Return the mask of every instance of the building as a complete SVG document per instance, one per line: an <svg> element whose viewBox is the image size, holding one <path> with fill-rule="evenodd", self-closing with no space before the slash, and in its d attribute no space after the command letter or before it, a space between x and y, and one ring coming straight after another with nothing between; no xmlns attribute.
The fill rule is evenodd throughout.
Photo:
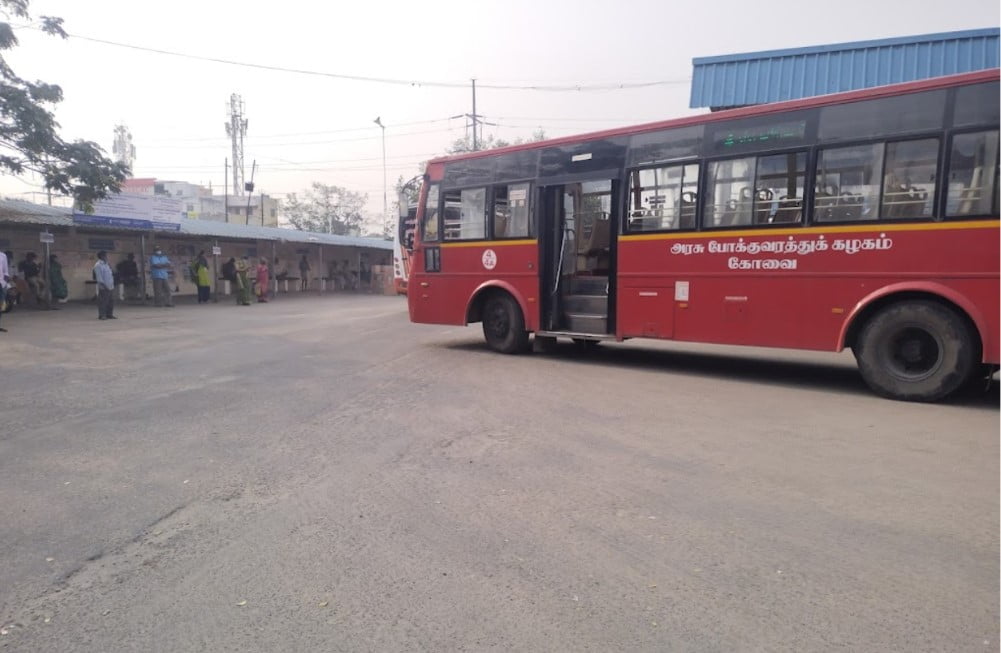
<svg viewBox="0 0 1001 653"><path fill-rule="evenodd" d="M134 178L125 180L122 193L145 195L153 195L170 197L180 201L181 217L196 220L203 220L269 227L278 227L279 200L265 194L237 196L215 195L211 188L184 181L162 180L151 178Z"/></svg>
<svg viewBox="0 0 1001 653"><path fill-rule="evenodd" d="M690 108L707 107L714 111L756 104L768 103L873 87L999 67L999 27L787 49L694 58Z"/></svg>

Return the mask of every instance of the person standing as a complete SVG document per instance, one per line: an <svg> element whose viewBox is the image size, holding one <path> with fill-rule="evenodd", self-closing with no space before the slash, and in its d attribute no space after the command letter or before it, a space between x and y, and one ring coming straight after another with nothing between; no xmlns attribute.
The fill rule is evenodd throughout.
<svg viewBox="0 0 1001 653"><path fill-rule="evenodd" d="M258 303L268 303L268 298L270 271L267 264L267 258L261 257L256 268L256 291Z"/></svg>
<svg viewBox="0 0 1001 653"><path fill-rule="evenodd" d="M139 291L139 273L137 264L134 253L129 253L126 259L119 262L116 267L116 271L118 276L118 282L123 284L125 288L126 298L130 294L138 297Z"/></svg>
<svg viewBox="0 0 1001 653"><path fill-rule="evenodd" d="M10 308L6 306L7 296L7 287L10 277L10 271L6 253L0 252L0 318L2 318L2 314ZM7 332L7 330L0 325L0 332Z"/></svg>
<svg viewBox="0 0 1001 653"><path fill-rule="evenodd" d="M173 306L169 281L169 276L172 265L168 257L162 253L162 247L157 246L150 261L151 275L154 288L154 301L156 306L162 306L171 307Z"/></svg>
<svg viewBox="0 0 1001 653"><path fill-rule="evenodd" d="M250 264L246 255L239 260L235 262L235 269L237 280L237 292L236 297L238 305L250 306L250 282L248 276Z"/></svg>
<svg viewBox="0 0 1001 653"><path fill-rule="evenodd" d="M35 296L36 303L44 303L45 282L41 279L41 267L37 262L37 255L33 252L28 252L24 260L19 264L18 268L28 287Z"/></svg>
<svg viewBox="0 0 1001 653"><path fill-rule="evenodd" d="M98 320L117 319L113 314L114 300L114 275L110 266L107 262L107 253L103 250L97 253L98 259L93 269L95 278L98 286Z"/></svg>
<svg viewBox="0 0 1001 653"><path fill-rule="evenodd" d="M49 262L49 278L52 296L56 300L60 303L66 303L68 296L68 287L62 272L62 266L56 254L51 254Z"/></svg>
<svg viewBox="0 0 1001 653"><path fill-rule="evenodd" d="M203 249L198 255L192 266L194 274L192 279L195 281L198 291L198 303L208 303L210 299L211 281L208 263Z"/></svg>
<svg viewBox="0 0 1001 653"><path fill-rule="evenodd" d="M303 254L299 263L300 277L300 290L303 291L307 290L310 270L311 269L306 254Z"/></svg>

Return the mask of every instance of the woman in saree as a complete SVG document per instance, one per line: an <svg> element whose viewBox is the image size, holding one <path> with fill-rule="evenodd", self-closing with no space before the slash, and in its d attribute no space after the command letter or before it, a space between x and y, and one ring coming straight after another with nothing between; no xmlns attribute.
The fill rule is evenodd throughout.
<svg viewBox="0 0 1001 653"><path fill-rule="evenodd" d="M262 257L259 262L256 268L256 285L257 301L260 303L266 303L268 300L269 276L269 270L267 260Z"/></svg>
<svg viewBox="0 0 1001 653"><path fill-rule="evenodd" d="M51 254L49 261L49 276L52 298L61 303L66 303L68 295L68 287L62 271L62 265L58 261L56 254Z"/></svg>

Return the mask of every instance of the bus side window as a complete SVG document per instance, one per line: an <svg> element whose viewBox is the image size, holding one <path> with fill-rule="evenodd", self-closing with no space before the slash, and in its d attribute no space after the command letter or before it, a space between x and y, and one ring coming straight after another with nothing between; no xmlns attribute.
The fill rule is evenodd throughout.
<svg viewBox="0 0 1001 653"><path fill-rule="evenodd" d="M704 202L704 226L708 228L750 225L752 221L753 189L755 178L756 159L752 157L710 162L707 167L708 182Z"/></svg>
<svg viewBox="0 0 1001 653"><path fill-rule="evenodd" d="M925 139L921 140L892 142L886 145L886 165L882 203L880 217L901 219L931 217L936 185L936 175L939 147L939 139Z"/></svg>
<svg viewBox="0 0 1001 653"><path fill-rule="evenodd" d="M435 242L439 241L439 225L438 214L439 186L435 184L429 187L424 209L424 215L422 225L422 242Z"/></svg>
<svg viewBox="0 0 1001 653"><path fill-rule="evenodd" d="M814 222L843 222L867 220L875 220L877 216L874 208L878 205L884 144L871 144L821 150L817 166L814 205Z"/></svg>
<svg viewBox="0 0 1001 653"><path fill-rule="evenodd" d="M974 133L959 134L953 137L949 159L948 180L948 192L946 206L946 217L955 217L998 215L998 177L999 131L987 131Z"/></svg>
<svg viewBox="0 0 1001 653"><path fill-rule="evenodd" d="M520 184L500 185L494 187L492 216L493 224L493 237L498 239L509 238L525 238L529 236L529 183L518 183Z"/></svg>

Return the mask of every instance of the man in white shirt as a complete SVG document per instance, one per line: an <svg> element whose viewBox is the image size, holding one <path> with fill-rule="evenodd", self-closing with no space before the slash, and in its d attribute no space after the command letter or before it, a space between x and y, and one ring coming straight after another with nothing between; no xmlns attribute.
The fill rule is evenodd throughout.
<svg viewBox="0 0 1001 653"><path fill-rule="evenodd" d="M5 253L0 251L0 305L5 305L8 282L10 275L9 264ZM7 332L7 330L0 325L0 332ZM0 311L0 317L2 317L2 311Z"/></svg>
<svg viewBox="0 0 1001 653"><path fill-rule="evenodd" d="M112 269L107 262L107 253L103 250L97 253L98 259L94 267L94 276L97 282L98 288L98 316L100 320L113 319L117 319L113 314L114 302L113 295L113 291L115 287Z"/></svg>

